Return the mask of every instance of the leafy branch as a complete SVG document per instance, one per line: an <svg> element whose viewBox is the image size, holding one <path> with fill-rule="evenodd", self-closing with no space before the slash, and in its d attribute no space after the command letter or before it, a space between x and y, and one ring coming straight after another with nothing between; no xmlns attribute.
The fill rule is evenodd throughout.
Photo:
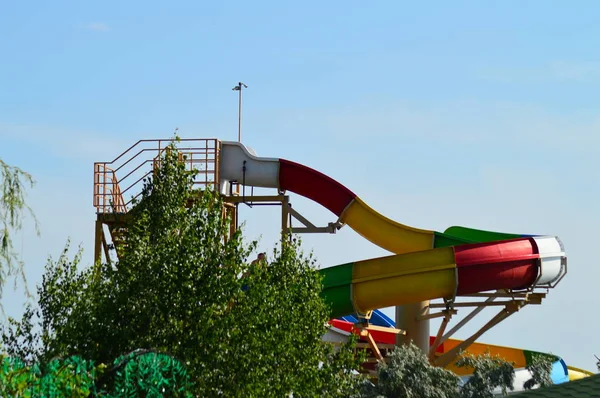
<svg viewBox="0 0 600 398"><path fill-rule="evenodd" d="M39 235L39 228L37 220L32 210L27 204L25 199L27 187L32 188L35 184L35 182L30 174L17 167L11 166L0 159L0 299L2 296L3 288L8 278L19 275L24 283L26 294L30 296L26 281L23 264L18 257L14 250L13 243L13 233L22 229L24 216L28 214L33 218L37 234ZM3 311L1 304L0 309Z"/></svg>

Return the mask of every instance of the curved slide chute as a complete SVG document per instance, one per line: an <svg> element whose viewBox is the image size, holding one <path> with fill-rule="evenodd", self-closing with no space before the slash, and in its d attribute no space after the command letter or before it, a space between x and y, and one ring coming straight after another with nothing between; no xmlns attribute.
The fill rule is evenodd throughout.
<svg viewBox="0 0 600 398"><path fill-rule="evenodd" d="M373 210L353 192L338 182L322 173L301 164L284 159L259 157L250 149L238 142L222 142L220 172L220 183L223 193L227 194L229 190L229 182L233 181L250 186L288 190L317 202L337 216L339 220L376 245L396 254L400 254L471 243L477 243L526 237L531 235L510 234L476 230L460 227L451 227L443 232L414 228L394 221Z"/></svg>
<svg viewBox="0 0 600 398"><path fill-rule="evenodd" d="M497 289L518 289L534 286L548 286L560 279L566 271L566 258L562 244L557 237L532 236L481 231L460 227L451 227L444 233L413 228L390 220L369 207L349 189L331 178L313 169L284 159L259 157L239 142L222 142L220 172L221 188L227 193L230 182L235 181L244 185L289 190L317 202L339 217L341 221L375 244L396 254L395 255L336 266L324 269L324 294L332 306L334 318L355 312L363 313L374 309L437 298L451 298L457 295Z"/></svg>
<svg viewBox="0 0 600 398"><path fill-rule="evenodd" d="M336 215L341 223L346 224L369 241L393 253L393 255L329 267L320 271L324 277L323 295L331 305L333 318L343 317L347 319L333 319L324 340L341 342L355 331L353 315L374 311L370 318L386 327L393 327L393 322L376 309L439 298L453 298L459 295L495 290L553 286L566 274L566 257L562 243L557 237L503 233L453 226L442 233L409 227L385 217L371 208L346 187L329 177L313 169L284 159L259 157L239 142L222 142L220 172L220 184L225 195L229 190L229 183L234 181L245 185L291 191L317 202ZM526 368L534 354L547 355L519 349L474 343L469 346L468 352L479 354L488 351L514 363L517 379L527 380L530 376ZM552 373L555 384L587 376L585 371L567 367L562 359L552 356L556 359ZM370 332L377 343L395 344L395 333L376 330ZM436 349L436 355L442 355L460 344L459 340L447 339ZM465 377L465 371L451 363L447 368Z"/></svg>
<svg viewBox="0 0 600 398"><path fill-rule="evenodd" d="M389 256L330 267L320 271L324 276L324 289L323 293L332 306L333 317L343 316L354 312L363 313L376 309L439 298L450 298L460 295L499 289L521 289L530 287L535 284L542 285L552 282L563 273L563 262L564 254L559 240L554 237L532 237L496 242L471 244Z"/></svg>
<svg viewBox="0 0 600 398"><path fill-rule="evenodd" d="M398 254L430 249L438 247L471 242L433 231L418 229L401 224L387 218L372 209L346 187L326 175L303 165L283 159L257 157L242 144L237 142L222 142L220 176L222 189L227 193L228 182L233 181L247 185L288 190L317 202L339 217L341 222L348 225L366 239L391 252Z"/></svg>

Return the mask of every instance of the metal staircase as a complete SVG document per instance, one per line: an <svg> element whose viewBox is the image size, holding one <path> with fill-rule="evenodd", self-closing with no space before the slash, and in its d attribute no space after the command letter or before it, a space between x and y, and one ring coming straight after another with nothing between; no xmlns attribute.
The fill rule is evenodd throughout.
<svg viewBox="0 0 600 398"><path fill-rule="evenodd" d="M106 262L117 261L125 244L124 239L127 228L128 214L141 194L144 180L152 177L154 170L159 166L161 157L173 142L177 142L179 160L183 163L188 170L197 172L193 187L203 190L210 186L215 190L219 190L219 166L221 143L218 139L156 139L138 141L110 162L94 162L94 184L93 203L97 213L95 239L95 261L102 261L103 254Z"/></svg>

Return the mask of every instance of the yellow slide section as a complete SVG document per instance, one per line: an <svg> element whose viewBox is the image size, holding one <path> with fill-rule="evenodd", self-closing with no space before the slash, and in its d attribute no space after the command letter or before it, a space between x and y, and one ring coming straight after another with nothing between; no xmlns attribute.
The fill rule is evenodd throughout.
<svg viewBox="0 0 600 398"><path fill-rule="evenodd" d="M379 246L391 252L399 254L431 249L433 248L434 238L434 232L432 231L413 228L396 222L385 217L371 208L357 197L356 197L341 215L340 220L349 226L366 239Z"/></svg>
<svg viewBox="0 0 600 398"><path fill-rule="evenodd" d="M493 356L497 355L501 357L505 360L514 364L514 368L523 368L527 366L527 360L522 349L517 349L508 347L492 345L480 343L472 343L466 350L466 352L475 355L481 355L487 352ZM450 370L459 375L464 375L472 373L472 369L460 368L456 367L454 363L452 363L445 367ZM445 353L461 343L461 340L453 339L449 339L443 343L443 350Z"/></svg>
<svg viewBox="0 0 600 398"><path fill-rule="evenodd" d="M466 350L466 352L475 355L480 355L488 353L494 356L500 356L505 360L512 363L515 369L527 367L528 360L526 356L528 351L521 349L487 344L479 343L472 343ZM594 375L594 373L571 366L567 366L569 380L573 381ZM445 367L460 376L469 375L472 373L472 369L456 367L454 362ZM449 339L443 343L442 348L443 352L447 352L462 342L461 340L453 339Z"/></svg>
<svg viewBox="0 0 600 398"><path fill-rule="evenodd" d="M594 375L594 373L585 370L570 366L567 366L569 380L572 381L582 379Z"/></svg>
<svg viewBox="0 0 600 398"><path fill-rule="evenodd" d="M456 284L456 266L454 262L454 253L452 248L441 248L425 251L384 257L354 263L352 274L352 295L355 308L359 313L380 308L442 297L450 297L454 295Z"/></svg>

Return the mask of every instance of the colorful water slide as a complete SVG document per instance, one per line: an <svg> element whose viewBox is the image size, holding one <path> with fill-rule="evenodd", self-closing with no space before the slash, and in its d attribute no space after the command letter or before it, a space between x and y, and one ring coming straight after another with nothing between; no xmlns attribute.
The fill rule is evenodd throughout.
<svg viewBox="0 0 600 398"><path fill-rule="evenodd" d="M562 243L557 237L500 233L453 226L442 233L410 227L388 219L371 208L346 187L322 173L300 164L284 159L258 157L252 150L237 142L222 142L220 181L224 194L229 193L229 184L234 181L249 186L275 188L296 193L319 203L337 216L340 223L345 224L373 243L395 254L331 267L320 270L324 276L324 294L333 307L333 317L346 317L346 319L333 319L326 340L343 341L353 330L356 319L351 315L374 310L370 322L393 328L393 321L376 309L438 298L451 298L459 295L501 289L518 289L534 287L549 287L554 285L566 274L566 257ZM469 352L477 354L487 350L514 363L518 378L529 378L526 368L535 353L527 350L475 343L469 346ZM562 359L558 358L554 364L553 377L555 383L587 376L588 372L566 366ZM382 331L372 331L373 338L380 343L395 344L395 334ZM441 355L460 344L460 340L448 339L437 348L436 355ZM449 368L464 376L465 371L450 364Z"/></svg>
<svg viewBox="0 0 600 398"><path fill-rule="evenodd" d="M375 309L439 298L451 298L455 296L497 289L520 289L529 287L535 284L544 285L560 277L560 257L564 255L559 241L553 237L534 237L487 243L468 244L390 256L356 262L323 269L321 272L324 276L324 294L332 304L334 318L355 312L362 313ZM559 264L551 264L554 260Z"/></svg>
<svg viewBox="0 0 600 398"><path fill-rule="evenodd" d="M230 182L234 181L250 186L273 188L294 192L321 204L337 216L340 222L347 225L364 237L377 245L396 254L327 268L321 271L324 275L324 295L332 305L333 317L436 298L451 298L458 295L498 289L518 289L536 286L552 286L566 273L566 258L562 244L557 237L528 236L481 231L460 227L451 227L444 233L413 228L390 220L369 207L351 191L333 179L313 169L284 159L259 157L239 142L223 142L221 151L220 184L226 194Z"/></svg>
<svg viewBox="0 0 600 398"><path fill-rule="evenodd" d="M554 359L551 375L554 384L575 380L592 375L593 373L567 365L563 359L555 355L517 348L478 343L474 343L469 346L468 351L473 354L477 355L489 352L493 355L497 355L514 364L516 375L515 388L522 387L524 381L530 378L530 373L525 369L531 362L533 357L537 355L545 356ZM349 334L358 332L354 324L359 320L351 314L339 319L335 319L330 322L331 326L325 339L341 342L345 342ZM371 324L386 327L395 327L395 322L379 310L375 310L371 317ZM386 344L395 344L396 335L382 330L375 330L370 332L377 343ZM460 344L461 340L453 339L448 339L436 349L436 356L441 355ZM461 376L469 376L470 370L456 367L453 363L446 367ZM432 344L435 337L432 336L430 340Z"/></svg>

